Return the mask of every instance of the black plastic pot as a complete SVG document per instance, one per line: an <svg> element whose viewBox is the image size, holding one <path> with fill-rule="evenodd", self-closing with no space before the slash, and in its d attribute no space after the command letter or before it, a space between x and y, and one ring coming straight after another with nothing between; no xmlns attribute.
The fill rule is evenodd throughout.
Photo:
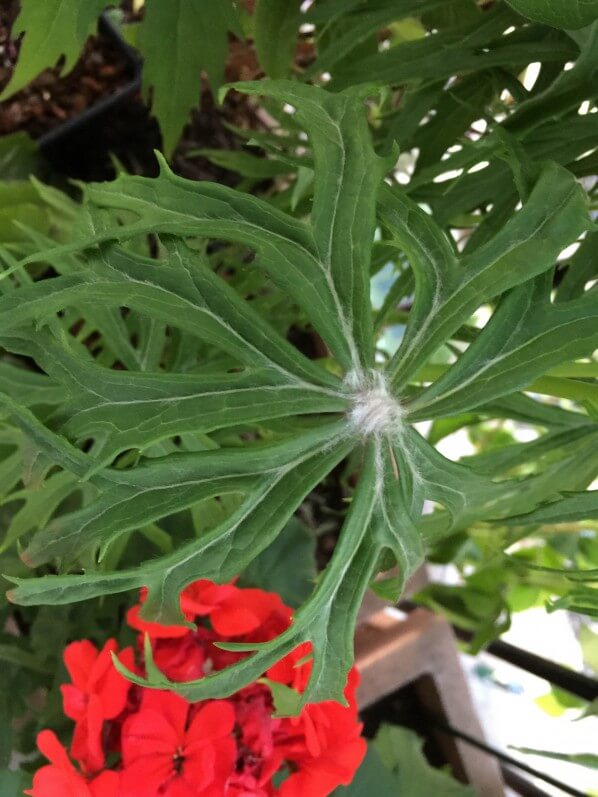
<svg viewBox="0 0 598 797"><path fill-rule="evenodd" d="M41 136L37 141L40 151L53 168L66 176L84 179L98 179L90 165L99 160L105 162L109 148L107 133L134 97L139 94L141 86L142 61L137 53L123 39L119 31L105 13L100 18L98 28L100 34L110 40L126 59L129 82L77 115L72 117Z"/></svg>

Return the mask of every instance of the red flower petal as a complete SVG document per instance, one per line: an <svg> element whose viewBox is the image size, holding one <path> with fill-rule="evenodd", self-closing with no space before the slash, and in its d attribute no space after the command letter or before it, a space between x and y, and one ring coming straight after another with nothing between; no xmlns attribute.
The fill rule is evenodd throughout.
<svg viewBox="0 0 598 797"><path fill-rule="evenodd" d="M309 641L300 645L267 671L267 677L272 680L288 685L300 692L304 691L308 682L312 667L312 662L308 657L312 650L312 646Z"/></svg>
<svg viewBox="0 0 598 797"><path fill-rule="evenodd" d="M71 753L87 772L96 772L103 768L105 761L104 751L102 741L103 723L104 719L102 701L98 695L91 694L85 719L77 724L71 749Z"/></svg>
<svg viewBox="0 0 598 797"><path fill-rule="evenodd" d="M64 662L73 683L77 687L82 691L86 692L91 672L98 654L97 648L88 639L71 643L65 649L63 656Z"/></svg>
<svg viewBox="0 0 598 797"><path fill-rule="evenodd" d="M71 684L60 685L60 690L62 694L63 702L63 710L66 716L75 721L82 719L84 717L87 705L87 699L85 693L75 686Z"/></svg>
<svg viewBox="0 0 598 797"><path fill-rule="evenodd" d="M169 723L176 733L178 739L182 740L185 730L190 704L183 698L171 692L150 689L144 691L142 698L141 709L154 711L166 717Z"/></svg>
<svg viewBox="0 0 598 797"><path fill-rule="evenodd" d="M84 779L74 771L70 773L52 766L44 766L36 772L34 776L32 789L24 793L34 797L74 797L90 797L90 791Z"/></svg>
<svg viewBox="0 0 598 797"><path fill-rule="evenodd" d="M119 797L158 797L169 793L162 790L175 774L172 763L172 757L159 756L141 758L125 767L121 773Z"/></svg>
<svg viewBox="0 0 598 797"><path fill-rule="evenodd" d="M104 645L97 655L93 663L88 677L87 690L93 692L98 691L106 675L113 667L111 654L118 650L118 645L115 639L111 638Z"/></svg>
<svg viewBox="0 0 598 797"><path fill-rule="evenodd" d="M116 718L125 708L129 691L132 684L118 672L111 658L109 665L102 678L97 684L97 692L101 699L103 718L107 720ZM117 656L122 664L130 670L134 670L134 652L132 648L126 648Z"/></svg>
<svg viewBox="0 0 598 797"><path fill-rule="evenodd" d="M199 790L195 785L191 785L181 778L177 778L172 781L166 790L160 793L160 797L200 797L198 796L204 797L204 793L203 789ZM224 792L220 791L220 795Z"/></svg>
<svg viewBox="0 0 598 797"><path fill-rule="evenodd" d="M192 789L194 794L199 794L207 787L216 783L216 762L218 755L217 750L211 745L206 745L192 752L187 747L185 750L185 757L180 780L182 780ZM231 768L234 761L234 755L230 760Z"/></svg>
<svg viewBox="0 0 598 797"><path fill-rule="evenodd" d="M184 733L174 728L166 717L158 712L151 710L142 710L128 719L123 726L122 737L122 752L124 765L128 767L142 759L163 760L167 763L167 770L174 768L173 759L177 751L184 744Z"/></svg>
<svg viewBox="0 0 598 797"><path fill-rule="evenodd" d="M271 614L284 608L284 605L278 596L258 589L243 589L231 588L235 590L209 615L213 628L219 634L226 636L236 636L249 633L258 628Z"/></svg>
<svg viewBox="0 0 598 797"><path fill-rule="evenodd" d="M170 680L181 682L199 679L204 673L204 666L207 656L206 646L194 633L188 633L185 638L175 639L159 639L154 642L153 654L155 664Z"/></svg>
<svg viewBox="0 0 598 797"><path fill-rule="evenodd" d="M190 725L186 735L185 750L192 750L198 747L231 734L235 723L235 711L229 702L221 700L208 703L200 708Z"/></svg>
<svg viewBox="0 0 598 797"><path fill-rule="evenodd" d="M37 735L37 744L40 752L52 763L39 769L34 776L32 789L25 793L35 797L64 797L91 797L86 781L75 769L67 754L66 750L52 731L44 730Z"/></svg>
<svg viewBox="0 0 598 797"><path fill-rule="evenodd" d="M60 742L54 732L49 730L43 730L37 736L36 742L39 750L53 765L66 771L76 771L67 754L66 750Z"/></svg>
<svg viewBox="0 0 598 797"><path fill-rule="evenodd" d="M181 607L184 612L189 612L193 617L198 616L209 616L213 610L230 597L234 595L237 589L231 584L219 585L207 580L201 579L189 585L183 592L181 598Z"/></svg>
<svg viewBox="0 0 598 797"><path fill-rule="evenodd" d="M108 770L102 773L89 784L89 789L92 797L120 797L120 773Z"/></svg>

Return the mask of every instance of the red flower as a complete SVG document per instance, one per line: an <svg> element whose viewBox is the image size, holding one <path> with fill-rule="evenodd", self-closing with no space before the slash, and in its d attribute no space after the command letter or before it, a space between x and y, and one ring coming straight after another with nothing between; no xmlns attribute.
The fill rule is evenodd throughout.
<svg viewBox="0 0 598 797"><path fill-rule="evenodd" d="M244 635L256 630L274 614L284 619L283 630L290 621L291 611L285 606L277 595L257 589L240 589L232 584L219 585L207 580L198 580L187 587L181 594L181 610L188 621L192 621L199 617L209 617L213 628L218 635L226 637ZM164 625L143 620L139 615L140 605L128 610L127 619L130 626L147 634L154 639L184 637L190 630L182 626ZM144 588L141 592L141 604L145 601L148 592Z"/></svg>
<svg viewBox="0 0 598 797"><path fill-rule="evenodd" d="M286 752L286 758L294 764L295 771L283 782L278 793L282 797L304 797L307 793L311 797L327 797L341 784L348 785L352 780L366 753L366 741L360 737L361 727L339 703L323 703L318 706L307 706L304 710L309 716L311 723L311 736L308 747L305 741Z"/></svg>
<svg viewBox="0 0 598 797"><path fill-rule="evenodd" d="M233 774L226 791L226 797L271 797L274 793L269 784L262 785L253 775L245 772Z"/></svg>
<svg viewBox="0 0 598 797"><path fill-rule="evenodd" d="M236 715L238 754L236 771L231 779L226 793L227 797L267 797L274 793L270 787L271 779L284 763L283 754L276 744L276 736L285 720L272 718L273 704L270 690L262 684L254 684L236 694L232 699Z"/></svg>
<svg viewBox="0 0 598 797"><path fill-rule="evenodd" d="M187 587L181 595L181 609L186 619L191 622L200 617L209 618L213 630L200 626L195 632L183 626L164 625L144 620L139 616L141 605L133 606L127 614L127 622L135 629L149 635L153 642L153 654L156 665L169 679L180 682L197 679L204 674L204 664L208 658L213 669L221 669L235 663L248 654L226 651L214 646L213 642L231 638L241 641L260 642L268 641L283 632L291 622L291 610L283 604L279 596L257 589L241 589L232 584L218 585L206 580L198 580ZM142 589L141 594L141 604L146 600L148 590Z"/></svg>
<svg viewBox="0 0 598 797"><path fill-rule="evenodd" d="M365 755L366 743L360 736L362 725L357 722L356 690L359 682L359 673L354 667L350 672L344 693L349 705L345 707L331 700L306 706L298 717L286 720L277 741L283 759L293 764L293 772L282 784L278 793L282 797L301 797L308 794L312 797L326 797L339 785L349 785ZM306 658L311 650L311 643L304 643L268 671L268 678L290 686L300 692L305 689L312 669L312 661Z"/></svg>
<svg viewBox="0 0 598 797"><path fill-rule="evenodd" d="M294 690L302 693L307 687L311 673L312 665L310 658L312 650L312 644L309 642L305 642L270 668L267 673L267 677L271 680L284 684L293 688Z"/></svg>
<svg viewBox="0 0 598 797"><path fill-rule="evenodd" d="M272 614L280 614L289 621L291 613L278 596L258 589L240 589L231 584L220 586L207 581L198 581L185 590L189 608L194 605L197 615L209 617L213 629L220 637L233 637L248 634L255 631L268 620Z"/></svg>
<svg viewBox="0 0 598 797"><path fill-rule="evenodd" d="M366 742L360 735L363 726L355 720L354 711L330 701L306 706L302 712L297 727L290 723L290 738L281 744L285 760L292 763L294 771L282 784L279 791L280 797L302 797L306 795L313 797L327 797L339 784L348 785L352 780L366 753ZM300 731L293 739L293 730Z"/></svg>
<svg viewBox="0 0 598 797"><path fill-rule="evenodd" d="M187 633L184 637L167 639L163 638L155 640L153 644L153 655L156 666L172 681L182 682L196 680L204 675L204 667L207 657L206 645L196 632Z"/></svg>
<svg viewBox="0 0 598 797"><path fill-rule="evenodd" d="M71 753L81 764L85 770L92 772L102 769L105 762L103 739L104 721L114 719L125 709L130 683L120 675L114 666L111 657L111 652L115 652L119 649L115 640L108 640L100 653L91 642L85 640L80 642L74 642L67 646L64 653L64 661L73 683L61 686L64 713L76 723L71 749ZM134 665L134 654L132 648L126 648L120 655L121 662L131 669Z"/></svg>
<svg viewBox="0 0 598 797"><path fill-rule="evenodd" d="M185 700L171 693L146 691L144 695L140 711L128 718L123 727L122 736L123 773L120 797L223 797L226 782L233 770L236 756L236 744L233 736L234 711L229 702L213 701L202 705L196 710Z"/></svg>
<svg viewBox="0 0 598 797"><path fill-rule="evenodd" d="M77 771L53 734L40 735L40 748L51 761L35 775L32 797L266 797L327 797L340 785L349 783L365 754L365 742L361 739L356 704L357 671L351 670L345 694L349 706L329 702L306 706L296 718L273 718L273 696L265 682L258 681L225 700L192 704L170 692L158 692L127 684L113 667L109 653L116 650L116 643L111 639L100 652L88 640L68 645L64 658L73 683L62 687L65 713L76 722L71 750L84 772ZM159 669L174 681L195 680L210 671L224 668L249 654L219 649L219 641L266 642L284 631L291 623L291 611L277 596L257 589L242 590L233 584L217 585L201 579L183 590L180 607L188 621L206 618L196 629L145 622L139 618L139 605L127 614L132 626L151 636L154 659ZM302 644L268 671L267 677L304 693L312 670L311 643ZM102 769L106 754L114 755L115 771L105 771L93 780L84 774ZM121 651L122 662L130 669L135 668L132 649Z"/></svg>
<svg viewBox="0 0 598 797"><path fill-rule="evenodd" d="M38 748L51 763L37 770L34 776L32 789L24 792L32 797L119 797L119 787L120 777L118 773L113 771L104 771L96 778L88 782L75 768L69 758L65 749L52 731L44 730L38 734L37 741Z"/></svg>

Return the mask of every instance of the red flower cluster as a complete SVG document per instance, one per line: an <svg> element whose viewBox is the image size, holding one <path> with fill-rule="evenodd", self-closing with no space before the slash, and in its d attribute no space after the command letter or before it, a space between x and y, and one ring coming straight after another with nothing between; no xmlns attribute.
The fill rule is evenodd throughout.
<svg viewBox="0 0 598 797"><path fill-rule="evenodd" d="M76 723L69 754L80 765L77 769L52 731L41 731L37 746L50 763L35 773L31 797L273 797L327 797L338 785L349 784L365 753L365 742L360 736L355 697L359 674L352 669L345 692L348 708L332 702L309 705L296 718L274 718L272 695L267 685L258 681L225 700L211 700L193 704L172 693L146 689L130 684L116 671L110 656L118 647L112 639L100 651L87 640L68 645L63 656L72 682L62 687L64 713ZM140 649L144 634L150 635L156 665L173 681L190 681L231 664L248 654L224 651L215 642L266 642L283 632L291 623L291 610L274 594L201 580L189 586L181 595L181 608L187 619L197 624L197 630L145 622L139 616L140 604L128 611L128 623L140 633ZM302 645L269 670L265 677L301 692L305 689L311 671L310 644ZM135 654L131 647L118 652L119 660L131 670L135 669Z"/></svg>

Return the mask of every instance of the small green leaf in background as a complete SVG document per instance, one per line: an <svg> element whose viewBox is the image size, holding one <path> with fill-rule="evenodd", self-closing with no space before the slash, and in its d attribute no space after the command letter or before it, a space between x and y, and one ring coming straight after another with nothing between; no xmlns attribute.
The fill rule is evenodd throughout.
<svg viewBox="0 0 598 797"><path fill-rule="evenodd" d="M152 89L152 108L161 125L165 153L170 156L175 147L192 108L200 106L201 72L205 70L215 93L223 80L228 44L228 30L235 27L235 11L231 0L171 0L167 4L161 0L147 0L145 15L139 34L139 43L144 59L144 89L146 94Z"/></svg>
<svg viewBox="0 0 598 797"><path fill-rule="evenodd" d="M598 755L593 753L582 753L578 754L568 753L562 753L554 751L548 751L525 747L512 747L512 749L524 754L544 757L569 763L593 769L598 769Z"/></svg>
<svg viewBox="0 0 598 797"><path fill-rule="evenodd" d="M334 793L334 797L400 797L401 792L398 781L388 769L386 769L374 747L369 744L367 753L351 784L346 787L340 787Z"/></svg>
<svg viewBox="0 0 598 797"><path fill-rule="evenodd" d="M18 772L14 772L7 770L0 770L0 794L4 797L17 797L22 794L23 783L22 780L22 773Z"/></svg>
<svg viewBox="0 0 598 797"><path fill-rule="evenodd" d="M561 716L570 708L581 709L585 707L586 703L580 698L556 687L552 687L550 691L534 700L537 705L550 716L557 717Z"/></svg>
<svg viewBox="0 0 598 797"><path fill-rule="evenodd" d="M49 230L48 214L40 201L34 186L29 182L14 180L0 183L0 242L4 245L23 241L27 236L19 226L20 224L46 234Z"/></svg>
<svg viewBox="0 0 598 797"><path fill-rule="evenodd" d="M396 775L398 780L400 797L460 797L476 797L472 787L461 784L445 772L430 765L422 752L423 740L415 733L407 728L391 725L382 725L373 744L384 765Z"/></svg>
<svg viewBox="0 0 598 797"><path fill-rule="evenodd" d="M578 637L582 650L583 659L586 666L592 670L598 675L598 634L588 626L582 625L579 631Z"/></svg>
<svg viewBox="0 0 598 797"><path fill-rule="evenodd" d="M508 0L509 4L517 11L535 21L565 29L577 29L589 25L598 18L598 0Z"/></svg>
<svg viewBox="0 0 598 797"><path fill-rule="evenodd" d="M587 706L577 719L577 720L581 720L590 717L594 717L598 716L598 697L589 704Z"/></svg>
<svg viewBox="0 0 598 797"><path fill-rule="evenodd" d="M568 594L554 602L547 605L548 612L550 612L562 609L588 615L588 616L598 618L598 590L591 587L582 586L571 590Z"/></svg>
<svg viewBox="0 0 598 797"><path fill-rule="evenodd" d="M40 159L37 144L23 131L0 137L0 175L2 175L2 181L24 180L38 171Z"/></svg>
<svg viewBox="0 0 598 797"><path fill-rule="evenodd" d="M426 759L422 751L423 741L416 733L406 728L392 725L382 725L375 739L370 745L367 755L350 786L339 789L334 793L336 797L432 797L476 797L473 788L458 782L443 770L432 767Z"/></svg>
<svg viewBox="0 0 598 797"><path fill-rule="evenodd" d="M243 573L240 584L248 586L252 586L277 593L285 604L295 608L305 601L311 592L316 576L316 562L315 558L316 544L315 539L306 526L297 518L293 517L277 539L255 559Z"/></svg>
<svg viewBox="0 0 598 797"><path fill-rule="evenodd" d="M256 50L261 65L268 76L275 79L287 77L293 62L301 12L299 0L258 0L255 11L254 26L254 37Z"/></svg>
<svg viewBox="0 0 598 797"><path fill-rule="evenodd" d="M39 672L44 673L48 672L47 666L42 662L37 659L37 657L19 647L14 643L0 643L0 662L9 664Z"/></svg>
<svg viewBox="0 0 598 797"><path fill-rule="evenodd" d="M33 80L41 71L56 64L60 58L64 56L63 72L71 71L76 62L87 38L94 30L99 14L109 4L106 0L22 0L20 13L13 27L12 34L13 38L18 37L21 33L25 34L21 48L18 62L11 80L0 96L1 101L17 92Z"/></svg>

